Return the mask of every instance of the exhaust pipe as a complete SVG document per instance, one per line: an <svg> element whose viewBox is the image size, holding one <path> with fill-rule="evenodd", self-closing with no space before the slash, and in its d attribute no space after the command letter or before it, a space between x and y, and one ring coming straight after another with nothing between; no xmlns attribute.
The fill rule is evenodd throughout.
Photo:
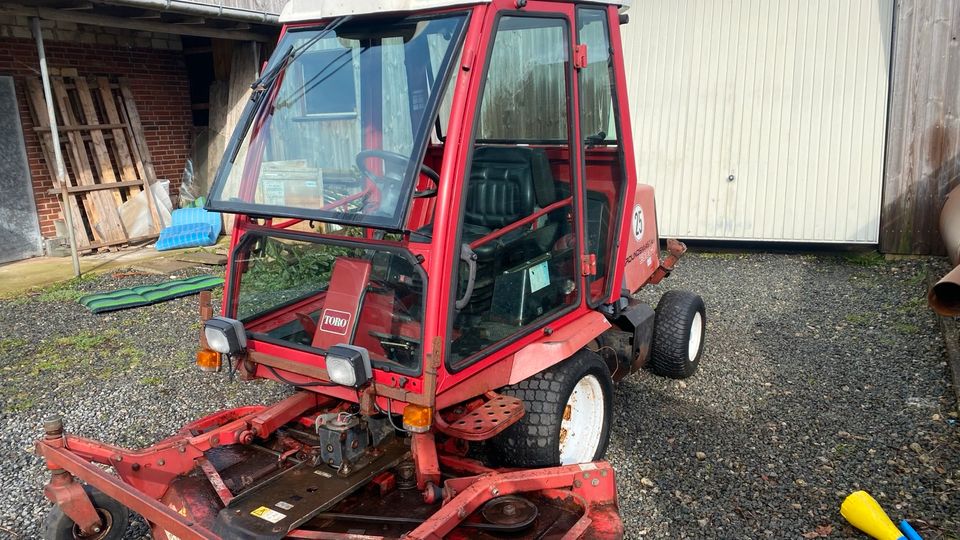
<svg viewBox="0 0 960 540"><path fill-rule="evenodd" d="M960 185L948 194L940 216L940 227L941 235L947 250L947 254L953 264L958 265L938 282L928 293L928 303L935 312L943 316L960 316Z"/></svg>

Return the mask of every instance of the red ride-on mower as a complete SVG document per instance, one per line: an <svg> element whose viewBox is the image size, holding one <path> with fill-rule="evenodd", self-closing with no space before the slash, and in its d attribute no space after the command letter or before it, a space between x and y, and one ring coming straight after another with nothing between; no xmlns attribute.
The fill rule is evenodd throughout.
<svg viewBox="0 0 960 540"><path fill-rule="evenodd" d="M60 420L51 419L37 448L53 474L44 494L56 504L46 523L47 538L122 538L130 510L146 518L156 539L367 538L621 538L613 469L603 459L612 427L613 382L643 367L679 379L695 372L704 343L704 304L698 296L671 290L654 310L631 294L666 277L686 247L671 240L661 261L653 191L636 180L619 28L624 0L565 1L483 0L293 0L282 12L283 32L227 148L207 203L210 210L236 214L221 315L213 318L208 296L200 299L203 328L198 366L244 380L268 378L293 386L296 392L278 403L223 411L190 423L175 435L146 449L132 450L66 434Z"/></svg>

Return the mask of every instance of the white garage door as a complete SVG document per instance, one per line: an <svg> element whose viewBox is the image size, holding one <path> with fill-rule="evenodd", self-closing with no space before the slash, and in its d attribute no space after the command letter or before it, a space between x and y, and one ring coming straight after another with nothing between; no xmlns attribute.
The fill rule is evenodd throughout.
<svg viewBox="0 0 960 540"><path fill-rule="evenodd" d="M661 235L685 238L820 242L874 243L878 240L889 65L894 0L636 0L629 12L631 22L622 29L639 179L656 187Z"/></svg>

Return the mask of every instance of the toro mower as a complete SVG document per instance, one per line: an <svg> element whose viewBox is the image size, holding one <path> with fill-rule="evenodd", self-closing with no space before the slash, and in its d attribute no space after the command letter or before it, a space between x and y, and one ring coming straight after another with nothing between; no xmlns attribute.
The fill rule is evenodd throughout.
<svg viewBox="0 0 960 540"><path fill-rule="evenodd" d="M613 424L613 382L643 368L677 379L694 374L702 353L705 323L704 302L694 294L670 290L654 308L633 298L638 290L667 276L686 247L672 239L661 257L652 187L637 183L619 27L626 19L624 0L563 1L487 0L292 0L282 12L283 32L231 136L207 201L208 210L235 215L220 317L202 296L199 367L230 379L271 379L292 387L292 394L278 403L225 410L195 421L175 435L145 449L133 450L70 435L59 419L49 419L37 448L53 475L44 492L55 505L44 526L47 538L115 539L123 536L131 510L144 516L157 539L520 538L621 538L613 468L603 460Z"/></svg>

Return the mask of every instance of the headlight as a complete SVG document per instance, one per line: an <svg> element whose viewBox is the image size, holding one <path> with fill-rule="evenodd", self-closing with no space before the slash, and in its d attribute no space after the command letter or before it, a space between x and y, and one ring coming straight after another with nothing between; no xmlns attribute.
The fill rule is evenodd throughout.
<svg viewBox="0 0 960 540"><path fill-rule="evenodd" d="M341 344L329 348L326 358L326 369L331 382L344 386L358 388L364 384L372 378L372 369L368 351L363 347Z"/></svg>
<svg viewBox="0 0 960 540"><path fill-rule="evenodd" d="M208 347L214 351L224 354L228 354L232 355L245 350L247 345L245 331L241 322L237 320L223 317L215 317L206 321L204 325L204 334Z"/></svg>

